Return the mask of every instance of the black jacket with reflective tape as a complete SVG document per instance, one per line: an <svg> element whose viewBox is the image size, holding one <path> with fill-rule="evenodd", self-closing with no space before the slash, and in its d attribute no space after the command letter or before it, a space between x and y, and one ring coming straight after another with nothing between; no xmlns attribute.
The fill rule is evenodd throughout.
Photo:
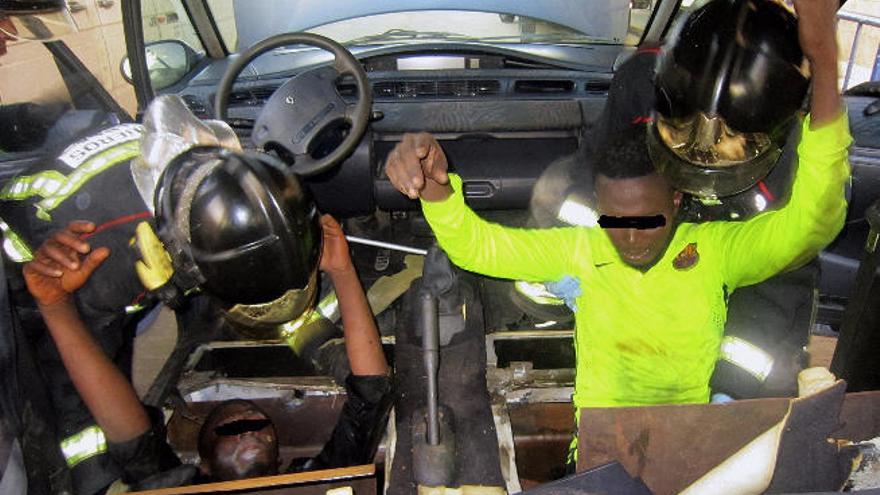
<svg viewBox="0 0 880 495"><path fill-rule="evenodd" d="M87 239L93 248L107 246L112 253L74 297L82 319L106 354L126 373L130 372L132 344L136 323L147 311L132 314L126 309L139 303L152 304L134 269L138 254L129 244L140 221L152 222L152 216L134 184L128 163L139 154L140 125L124 124L107 128L47 155L57 157L31 169L7 182L0 192L0 217L4 222L4 254L14 261L26 261L52 232L65 228L72 220L89 220L99 228ZM49 390L59 441L76 434L94 423L72 384L21 277L20 268L9 264L12 292L18 315L26 332L33 337L42 372ZM88 492L119 476L116 472L100 473L89 471L75 477L90 486L78 485L77 491ZM74 466L75 471L95 466L100 470L113 469L94 456Z"/></svg>

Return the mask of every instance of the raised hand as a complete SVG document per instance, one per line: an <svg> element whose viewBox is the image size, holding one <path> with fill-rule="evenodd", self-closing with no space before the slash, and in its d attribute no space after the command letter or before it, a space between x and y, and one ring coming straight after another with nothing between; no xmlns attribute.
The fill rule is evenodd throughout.
<svg viewBox="0 0 880 495"><path fill-rule="evenodd" d="M811 126L814 129L836 119L843 110L843 106L838 89L838 48L836 36L836 13L839 6L839 0L793 0L798 17L799 42L804 53L810 63L812 92L810 104Z"/></svg>
<svg viewBox="0 0 880 495"><path fill-rule="evenodd" d="M35 253L32 261L23 266L23 274L29 291L40 305L46 306L69 301L72 294L78 289L83 286L94 271L109 255L109 249L104 246L93 251L88 243L80 239L81 235L95 231L95 225L86 221L73 221L63 230L57 231L50 236Z"/></svg>
<svg viewBox="0 0 880 495"><path fill-rule="evenodd" d="M416 134L405 134L402 141L396 145L389 155L386 162L386 173L393 185L402 193L412 199L416 199L420 196L426 200L433 201L445 199L451 192L447 171L448 167L447 160L441 146L432 135L424 132Z"/></svg>
<svg viewBox="0 0 880 495"><path fill-rule="evenodd" d="M348 242L346 240L341 226L332 216L325 214L320 219L323 232L323 245L320 266L320 270L331 273L348 270L353 268L353 264L350 255Z"/></svg>

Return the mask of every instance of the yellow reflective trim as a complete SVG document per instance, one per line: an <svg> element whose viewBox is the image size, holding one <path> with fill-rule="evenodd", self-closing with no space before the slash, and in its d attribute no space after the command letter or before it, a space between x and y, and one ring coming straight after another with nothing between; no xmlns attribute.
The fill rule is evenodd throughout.
<svg viewBox="0 0 880 495"><path fill-rule="evenodd" d="M750 342L734 336L725 336L722 341L720 351L720 358L746 371L757 378L758 380L763 382L771 372L774 362L773 358L767 353Z"/></svg>
<svg viewBox="0 0 880 495"><path fill-rule="evenodd" d="M44 220L51 220L50 212L62 202L68 198L93 177L107 169L124 161L136 157L140 153L138 141L130 141L118 145L91 158L73 171L67 178L65 183L52 195L44 199L37 204L37 217Z"/></svg>
<svg viewBox="0 0 880 495"><path fill-rule="evenodd" d="M67 463L69 467L73 467L79 463L89 458L106 452L107 448L107 443L103 431L97 426L93 425L79 432L64 439L60 442L60 446Z"/></svg>
<svg viewBox="0 0 880 495"><path fill-rule="evenodd" d="M5 200L21 200L33 196L38 195L44 198L52 195L64 184L67 179L62 173L54 170L50 170L27 176L19 176L9 181L0 192L0 199Z"/></svg>
<svg viewBox="0 0 880 495"><path fill-rule="evenodd" d="M33 258L32 251L25 241L16 233L9 226L6 222L0 219L0 231L3 237L3 249L11 260L18 263L30 262Z"/></svg>
<svg viewBox="0 0 880 495"><path fill-rule="evenodd" d="M125 307L125 313L128 314L133 314L141 311L146 307L140 304L136 304L134 305L130 305Z"/></svg>

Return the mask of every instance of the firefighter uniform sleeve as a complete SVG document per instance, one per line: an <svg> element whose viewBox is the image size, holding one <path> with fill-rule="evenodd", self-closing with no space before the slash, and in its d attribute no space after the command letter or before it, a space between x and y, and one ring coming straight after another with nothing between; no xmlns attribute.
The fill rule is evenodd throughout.
<svg viewBox="0 0 880 495"><path fill-rule="evenodd" d="M156 478L163 478L158 474L169 472L181 466L181 462L166 441L166 431L161 413L157 409L145 406L151 421L151 429L140 436L126 442L120 443L108 442L108 450L111 456L119 465L122 469L122 482L129 486L145 488L152 485L141 486L143 483L151 481L155 484ZM195 474L194 470L188 471L190 478ZM173 484L165 486L179 486Z"/></svg>
<svg viewBox="0 0 880 495"><path fill-rule="evenodd" d="M836 120L811 131L809 115L803 123L802 136L798 148L798 168L789 201L783 208L761 214L745 222L719 222L712 225L713 239L724 253L722 271L722 276L729 289L755 284L785 270L796 268L814 257L837 236L843 225L846 212L844 187L850 173L847 151L851 141L846 113L842 113Z"/></svg>
<svg viewBox="0 0 880 495"><path fill-rule="evenodd" d="M495 277L531 281L556 280L567 274L574 273L570 263L574 252L582 261L589 257L586 236L580 236L577 228L527 229L506 227L483 220L464 203L461 178L455 174L449 174L450 182L453 189L452 195L443 201L431 202L422 200L423 211L439 243L453 263L467 270Z"/></svg>
<svg viewBox="0 0 880 495"><path fill-rule="evenodd" d="M389 414L394 401L392 378L384 375L360 376L352 374L348 376L345 383L347 398L330 438L318 455L309 459L295 459L288 468L286 472L297 472L344 467L371 463L385 431Z"/></svg>

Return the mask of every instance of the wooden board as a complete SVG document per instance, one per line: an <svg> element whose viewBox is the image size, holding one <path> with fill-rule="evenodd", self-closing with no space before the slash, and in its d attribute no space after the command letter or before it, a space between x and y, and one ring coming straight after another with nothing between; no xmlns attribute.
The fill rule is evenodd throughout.
<svg viewBox="0 0 880 495"><path fill-rule="evenodd" d="M201 484L171 488L134 492L143 495L178 495L210 493L285 494L298 495L324 494L332 488L350 487L355 495L372 495L376 493L375 465L364 465L343 468L281 475L223 482Z"/></svg>

